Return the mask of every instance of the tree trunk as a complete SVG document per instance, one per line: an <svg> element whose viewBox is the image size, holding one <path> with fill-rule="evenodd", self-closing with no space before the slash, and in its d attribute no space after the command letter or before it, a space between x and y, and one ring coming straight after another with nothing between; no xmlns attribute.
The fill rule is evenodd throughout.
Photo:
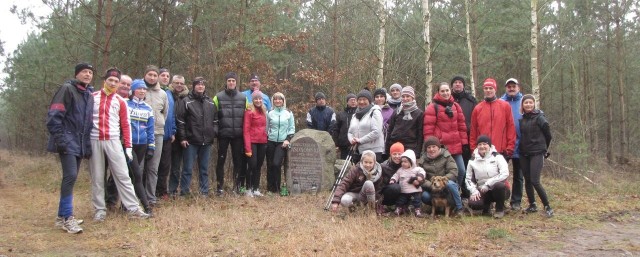
<svg viewBox="0 0 640 257"><path fill-rule="evenodd" d="M102 31L102 13L104 4L103 0L97 0L96 3L97 9L94 16L95 24L95 31L93 39L94 44L93 45L93 49L94 49L92 58L92 62L94 65L98 65L101 51L100 46ZM99 71L106 67L96 67L96 71Z"/></svg>
<svg viewBox="0 0 640 257"><path fill-rule="evenodd" d="M332 20L333 29L332 32L332 46L333 44L332 69L331 74L332 78L331 83L332 83L331 96L331 100L335 100L337 96L337 80L338 58L338 4L338 0L335 0L334 4Z"/></svg>
<svg viewBox="0 0 640 257"><path fill-rule="evenodd" d="M625 99L624 95L625 91L624 78L624 57L622 25L623 11L624 8L620 5L625 5L628 3L624 0L619 0L615 6L616 10L614 11L615 15L614 17L616 25L615 32L616 67L617 79L620 107L620 127L619 125L621 143L620 147L621 153L620 159L622 162L626 162L628 149L627 126L627 120Z"/></svg>
<svg viewBox="0 0 640 257"><path fill-rule="evenodd" d="M188 70L188 74L189 78L194 78L195 74L199 74L200 72L198 67L200 67L199 63L199 57L200 35L200 28L196 25L199 17L200 8L195 1L192 4L191 14L192 18L191 25L191 30L190 49L189 49L191 60Z"/></svg>
<svg viewBox="0 0 640 257"><path fill-rule="evenodd" d="M105 69L110 66L110 44L114 26L113 21L113 10L112 6L113 4L113 0L106 0L104 12L105 12L105 40L102 55L102 67Z"/></svg>
<svg viewBox="0 0 640 257"><path fill-rule="evenodd" d="M474 5L475 7L476 0L465 0L466 26L466 31L467 41L469 56L469 65L470 71L469 78L469 82L471 89L471 93L475 98L476 94L475 82L477 79L477 44L474 39L475 33L476 18L472 11Z"/></svg>
<svg viewBox="0 0 640 257"><path fill-rule="evenodd" d="M426 77L425 79L425 83L427 87L425 94L425 103L430 103L432 96L432 85L433 75L432 71L431 50L430 27L430 17L429 0L422 0L422 5L424 28L424 40L425 62L426 69L425 72Z"/></svg>
<svg viewBox="0 0 640 257"><path fill-rule="evenodd" d="M611 78L611 60L610 56L611 48L610 19L605 22L605 30L607 34L606 37L605 70L606 91L607 97L607 119L606 140L607 138L606 154L607 160L609 164L613 164L614 160L613 153L613 114L613 98Z"/></svg>
<svg viewBox="0 0 640 257"><path fill-rule="evenodd" d="M169 23L167 21L167 14L169 7L167 1L162 1L161 7L160 24L159 34L158 51L158 62L159 67L164 67L164 59L166 40L167 27Z"/></svg>
<svg viewBox="0 0 640 257"><path fill-rule="evenodd" d="M386 21L385 0L379 0L379 15L378 15L380 22L379 28L378 51L378 60L376 82L376 88L384 88L384 72L385 50L385 35Z"/></svg>
<svg viewBox="0 0 640 257"><path fill-rule="evenodd" d="M539 79L538 60L538 30L537 7L537 0L531 0L531 53L530 51L531 59L531 80L532 92L534 96L537 100L536 103L540 109L541 98L540 97Z"/></svg>

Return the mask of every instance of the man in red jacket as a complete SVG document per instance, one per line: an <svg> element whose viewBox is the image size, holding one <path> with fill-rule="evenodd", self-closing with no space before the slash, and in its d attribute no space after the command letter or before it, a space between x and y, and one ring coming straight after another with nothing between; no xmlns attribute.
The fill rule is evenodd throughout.
<svg viewBox="0 0 640 257"><path fill-rule="evenodd" d="M489 135L497 151L505 156L505 158L509 158L513 153L515 148L516 136L514 121L511 108L507 102L496 97L497 84L494 78L487 78L483 83L484 100L479 103L473 110L471 120L471 130L469 142L472 150L476 148L477 138L481 135Z"/></svg>

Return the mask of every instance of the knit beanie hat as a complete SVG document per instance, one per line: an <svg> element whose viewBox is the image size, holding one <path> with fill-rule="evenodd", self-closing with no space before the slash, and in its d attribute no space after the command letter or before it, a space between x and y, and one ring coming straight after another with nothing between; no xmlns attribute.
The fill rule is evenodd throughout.
<svg viewBox="0 0 640 257"><path fill-rule="evenodd" d="M490 87L488 86L495 88L493 89L497 91L497 84L495 80L496 79L491 78L487 78L483 83L483 88L486 87Z"/></svg>
<svg viewBox="0 0 640 257"><path fill-rule="evenodd" d="M326 98L325 94L321 92L317 92L315 95L315 100L318 101L320 99L326 99Z"/></svg>
<svg viewBox="0 0 640 257"><path fill-rule="evenodd" d="M355 94L351 93L350 93L346 95L346 102L347 102L351 99L353 99L351 98L357 99L357 96Z"/></svg>
<svg viewBox="0 0 640 257"><path fill-rule="evenodd" d="M400 90L398 91L402 91L402 86L399 84L395 83L390 86L390 90L391 92L394 88Z"/></svg>
<svg viewBox="0 0 640 257"><path fill-rule="evenodd" d="M75 72L74 76L77 76L81 71L85 69L89 69L95 72L95 69L91 64L83 62L82 63L78 63L75 67Z"/></svg>
<svg viewBox="0 0 640 257"><path fill-rule="evenodd" d="M195 77L192 82L192 87L201 83L205 83L207 81L202 77Z"/></svg>
<svg viewBox="0 0 640 257"><path fill-rule="evenodd" d="M415 93L413 87L409 86L404 86L406 87L402 88L402 95L408 95L415 99Z"/></svg>
<svg viewBox="0 0 640 257"><path fill-rule="evenodd" d="M140 88L144 88L147 89L147 87L143 79L137 79L133 81L131 85L131 92L136 92L134 91Z"/></svg>
<svg viewBox="0 0 640 257"><path fill-rule="evenodd" d="M106 79L113 76L114 77L118 78L118 80L120 79L121 75L121 71L119 69L115 68L111 68L106 71L104 76L103 79Z"/></svg>
<svg viewBox="0 0 640 257"><path fill-rule="evenodd" d="M237 82L238 78L237 80L237 74L234 72L229 72L225 74L225 81L231 78L235 79Z"/></svg>
<svg viewBox="0 0 640 257"><path fill-rule="evenodd" d="M458 75L453 77L450 83L450 85L453 85L455 81L461 81L464 86L466 86L466 82L464 78L464 77Z"/></svg>
<svg viewBox="0 0 640 257"><path fill-rule="evenodd" d="M439 148L441 145L441 144L438 138L434 136L428 136L424 142L424 146L426 147L434 145L437 145Z"/></svg>
<svg viewBox="0 0 640 257"><path fill-rule="evenodd" d="M387 96L386 90L383 88L379 88L375 90L373 95L375 96L373 97L380 95L381 95L386 98Z"/></svg>
<svg viewBox="0 0 640 257"><path fill-rule="evenodd" d="M491 147L491 140L489 136L485 135L480 135L482 136L479 136L477 140L477 144L484 143L486 143L490 145Z"/></svg>
<svg viewBox="0 0 640 257"><path fill-rule="evenodd" d="M522 97L520 107L520 113L523 114L524 114L524 109L522 103L524 103L524 101L529 99L533 100L535 106L536 99L535 98L532 94L527 94ZM535 107L534 108L535 110Z"/></svg>
<svg viewBox="0 0 640 257"><path fill-rule="evenodd" d="M258 81L260 80L257 74L253 73L252 73L249 78L249 81L254 80L258 80Z"/></svg>
<svg viewBox="0 0 640 257"><path fill-rule="evenodd" d="M390 148L390 154L397 153L403 153L404 151L404 147L402 143L398 142L395 142Z"/></svg>
<svg viewBox="0 0 640 257"><path fill-rule="evenodd" d="M258 90L254 91L251 95L253 100L254 99L258 98L262 99L262 95L261 91Z"/></svg>
<svg viewBox="0 0 640 257"><path fill-rule="evenodd" d="M371 93L370 91L366 89L362 89L358 94L357 97L358 99L362 97L367 98L370 104L371 103L373 102L373 98Z"/></svg>
<svg viewBox="0 0 640 257"><path fill-rule="evenodd" d="M148 65L145 69L144 75L145 73L145 75L151 71L153 71L157 73L158 75L160 74L159 69L157 66L153 65Z"/></svg>

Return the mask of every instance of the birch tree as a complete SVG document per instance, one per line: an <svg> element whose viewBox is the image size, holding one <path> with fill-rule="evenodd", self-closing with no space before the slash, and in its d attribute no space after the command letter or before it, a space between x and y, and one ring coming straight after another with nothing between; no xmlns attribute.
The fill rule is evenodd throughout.
<svg viewBox="0 0 640 257"><path fill-rule="evenodd" d="M377 75L376 78L376 88L380 88L384 87L384 72L385 50L385 35L386 21L385 0L379 0L379 8L378 10L379 24L378 53Z"/></svg>
<svg viewBox="0 0 640 257"><path fill-rule="evenodd" d="M537 8L538 0L531 0L531 53L531 80L532 92L535 98L538 99L535 103L539 106L541 101L540 98L539 77L538 62L538 27Z"/></svg>
<svg viewBox="0 0 640 257"><path fill-rule="evenodd" d="M433 72L431 58L431 50L430 27L430 19L429 0L422 0L422 5L424 28L423 34L424 40L425 62L425 76L426 74L425 83L427 88L425 94L425 103L427 103L431 100L432 96L432 87L431 83L433 79Z"/></svg>

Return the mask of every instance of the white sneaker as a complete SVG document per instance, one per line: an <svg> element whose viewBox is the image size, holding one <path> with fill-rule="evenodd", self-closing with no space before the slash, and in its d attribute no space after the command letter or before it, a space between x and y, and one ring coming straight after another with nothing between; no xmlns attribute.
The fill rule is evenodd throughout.
<svg viewBox="0 0 640 257"><path fill-rule="evenodd" d="M258 190L260 189L257 189L253 191L253 196L258 197L260 197L265 196Z"/></svg>
<svg viewBox="0 0 640 257"><path fill-rule="evenodd" d="M65 220L61 228L71 234L81 233L83 230L79 225L78 220L76 220L72 215Z"/></svg>
<svg viewBox="0 0 640 257"><path fill-rule="evenodd" d="M134 211L130 211L128 212L128 216L132 218L147 219L151 216L150 215L144 212L139 208Z"/></svg>
<svg viewBox="0 0 640 257"><path fill-rule="evenodd" d="M94 215L94 216L93 220L97 222L103 222L106 218L106 211L102 210L98 210Z"/></svg>
<svg viewBox="0 0 640 257"><path fill-rule="evenodd" d="M247 197L252 197L250 198L254 197L254 194L250 191L252 190L246 190L245 195Z"/></svg>
<svg viewBox="0 0 640 257"><path fill-rule="evenodd" d="M63 217L56 217L55 223L54 226L57 227L62 228L64 224L64 220L65 221ZM82 223L85 222L81 219L76 219L74 218L78 225L84 224Z"/></svg>

